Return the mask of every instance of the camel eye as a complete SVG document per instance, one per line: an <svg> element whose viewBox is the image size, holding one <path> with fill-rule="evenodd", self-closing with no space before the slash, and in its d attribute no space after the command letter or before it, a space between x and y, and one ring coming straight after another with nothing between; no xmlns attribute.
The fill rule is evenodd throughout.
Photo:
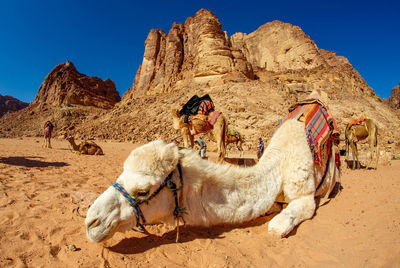
<svg viewBox="0 0 400 268"><path fill-rule="evenodd" d="M140 197L144 197L148 195L149 193L149 191L139 191L138 193L137 191L137 196Z"/></svg>

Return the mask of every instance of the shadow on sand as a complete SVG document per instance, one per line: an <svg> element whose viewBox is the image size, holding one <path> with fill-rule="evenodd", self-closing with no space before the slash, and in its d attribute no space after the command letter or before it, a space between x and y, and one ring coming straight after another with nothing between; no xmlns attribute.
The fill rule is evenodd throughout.
<svg viewBox="0 0 400 268"><path fill-rule="evenodd" d="M30 156L26 157L22 157L16 156L18 157L0 157L0 163L11 165L29 167L58 167L69 166L69 164L64 162L46 162L34 159L37 158L41 158L43 157Z"/></svg>
<svg viewBox="0 0 400 268"><path fill-rule="evenodd" d="M229 163L234 165L245 166L253 166L258 162L255 159L251 158L230 158L226 157L224 160Z"/></svg>
<svg viewBox="0 0 400 268"><path fill-rule="evenodd" d="M122 254L135 254L142 253L150 249L158 247L162 245L175 243L176 235L176 229L164 233L162 236L151 234L144 237L136 237L126 238L120 241L116 244L106 248L111 251ZM182 226L180 227L179 236L179 243L189 242L198 239L224 239L223 233L228 232L234 229L244 228L262 225L269 221L275 214L270 214L272 215L262 216L245 224L228 226L229 225L215 226L211 228L192 227ZM267 232L267 226L265 231Z"/></svg>
<svg viewBox="0 0 400 268"><path fill-rule="evenodd" d="M347 168L352 169L353 169L353 165L355 167L357 167L357 161L355 161L346 159L344 160L347 166ZM358 161L358 166L359 168L357 169L366 169L366 166L362 165L360 161Z"/></svg>

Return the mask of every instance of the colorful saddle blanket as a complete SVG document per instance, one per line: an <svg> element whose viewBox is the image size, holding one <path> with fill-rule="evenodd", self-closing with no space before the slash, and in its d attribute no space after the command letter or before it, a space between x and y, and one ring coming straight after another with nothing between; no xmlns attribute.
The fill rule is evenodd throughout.
<svg viewBox="0 0 400 268"><path fill-rule="evenodd" d="M214 111L214 107L215 109L213 102L211 100L205 99L207 100L202 100L200 104L198 109L198 113L203 113L201 114L207 115L211 112Z"/></svg>
<svg viewBox="0 0 400 268"><path fill-rule="evenodd" d="M347 129L350 129L352 126L361 124L366 121L364 120L366 119L365 116L361 116L361 117L356 119L352 118L352 119L349 123L347 127Z"/></svg>
<svg viewBox="0 0 400 268"><path fill-rule="evenodd" d="M312 98L297 103L291 106L287 115L278 122L278 127L284 122L289 119L295 119L304 122L307 137L310 148L313 154L314 160L315 163L321 166L329 160L332 145L331 138L334 137L339 137L339 133L334 119L331 115L326 105L321 100Z"/></svg>

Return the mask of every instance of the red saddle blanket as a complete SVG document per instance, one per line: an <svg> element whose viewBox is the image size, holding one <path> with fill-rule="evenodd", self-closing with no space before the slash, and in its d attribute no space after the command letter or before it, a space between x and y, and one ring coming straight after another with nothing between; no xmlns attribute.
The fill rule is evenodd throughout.
<svg viewBox="0 0 400 268"><path fill-rule="evenodd" d="M305 128L309 145L314 157L314 162L322 166L329 159L332 145L332 136L339 137L339 133L334 119L331 115L326 105L319 99L313 99L308 99L297 103L291 106L287 115L278 122L278 127L284 122L289 119L294 119L299 120L305 123Z"/></svg>
<svg viewBox="0 0 400 268"><path fill-rule="evenodd" d="M364 116L360 116L362 117L356 119L352 118L352 119L349 123L347 128L350 129L352 126L361 124L365 121L365 117Z"/></svg>

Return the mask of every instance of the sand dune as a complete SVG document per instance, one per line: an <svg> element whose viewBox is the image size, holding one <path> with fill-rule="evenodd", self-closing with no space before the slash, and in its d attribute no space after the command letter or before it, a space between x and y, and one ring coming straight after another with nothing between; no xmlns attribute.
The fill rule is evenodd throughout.
<svg viewBox="0 0 400 268"><path fill-rule="evenodd" d="M132 231L123 234L119 233L103 244L92 243L87 240L83 220L74 213L76 198L79 194L88 198L80 201L83 211L93 197L101 193L114 182L122 170L122 163L135 145L130 143L97 142L104 150L105 156L90 156L71 153L65 140L53 140L53 149L42 149L42 139L36 138L0 139L0 267L197 267L396 267L400 265L400 161L392 161L390 166L379 166L378 170L350 170L343 166L342 186L343 190L337 197L318 209L313 219L303 223L286 239L274 239L267 234L267 224L272 216L262 217L241 226L221 226L209 229L193 228L181 228L180 243L175 243L176 232L173 227L162 225L152 226L148 229L153 235L146 235Z"/></svg>

